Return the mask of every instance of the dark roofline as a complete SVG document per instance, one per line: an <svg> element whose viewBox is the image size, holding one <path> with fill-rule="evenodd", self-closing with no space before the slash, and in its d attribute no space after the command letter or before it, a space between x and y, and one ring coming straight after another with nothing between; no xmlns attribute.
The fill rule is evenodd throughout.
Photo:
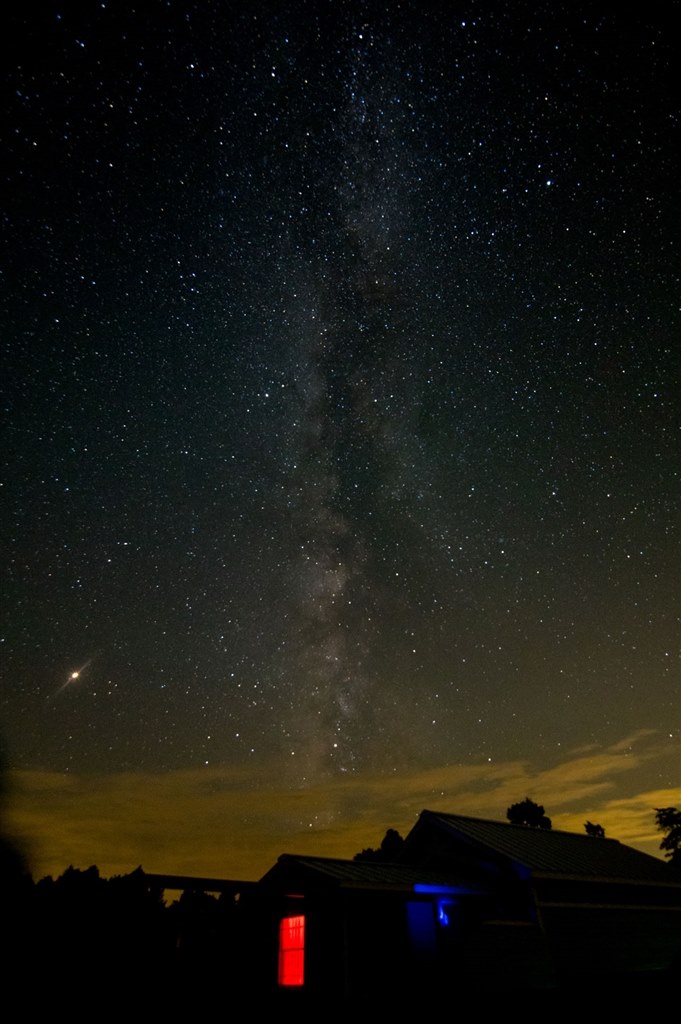
<svg viewBox="0 0 681 1024"><path fill-rule="evenodd" d="M447 891L464 889L470 893L478 890L476 882L462 878L460 871L454 875L447 869L423 867L419 865L390 861L362 861L289 853L280 855L276 863L261 879L261 885L277 884L277 870L296 870L311 873L319 884L333 884L344 889L361 889L415 892L417 886L427 885Z"/></svg>
<svg viewBox="0 0 681 1024"><path fill-rule="evenodd" d="M277 857L277 862L289 860L294 860L298 862L305 861L333 865L331 864L345 865L352 864L356 866L360 869L364 868L379 867L383 865L387 865L397 867L404 867L405 865L397 861L364 860L362 859L358 860L351 858L320 856L313 854L284 852Z"/></svg>
<svg viewBox="0 0 681 1024"><path fill-rule="evenodd" d="M615 839L559 830L536 828L496 820L477 818L444 812L424 810L405 840L405 852L411 843L418 848L422 830L434 829L445 836L449 833L462 846L478 852L485 851L501 863L514 864L516 869L529 870L536 880L593 880L661 885L675 889L680 887L678 879L673 877L664 861Z"/></svg>
<svg viewBox="0 0 681 1024"><path fill-rule="evenodd" d="M469 816L448 812L424 809L419 816L427 815L436 818L445 818L454 819L464 822L477 823L487 825L502 826L511 830L517 830L524 832L575 837L596 842L604 842L618 844L623 846L627 845L620 840L608 836L598 837L589 836L585 833L570 832L570 831L552 828L548 829L513 823L502 819L492 819ZM660 858L653 857L654 860L659 860L663 863ZM647 853L643 856L652 856ZM633 846L628 849L635 849Z"/></svg>
<svg viewBox="0 0 681 1024"><path fill-rule="evenodd" d="M382 874L395 870L404 876L409 870L405 871L405 865L386 861L358 861L346 858L336 858L303 854L284 853L279 856L274 867L296 867L306 870L319 870L324 873L324 868L337 868L340 874L335 878L329 873L326 877L344 888L365 888L369 883L371 888L404 889L405 881L378 880ZM350 872L357 877L353 878L346 877ZM410 888L412 884L410 880L405 888ZM270 872L266 872L265 879Z"/></svg>

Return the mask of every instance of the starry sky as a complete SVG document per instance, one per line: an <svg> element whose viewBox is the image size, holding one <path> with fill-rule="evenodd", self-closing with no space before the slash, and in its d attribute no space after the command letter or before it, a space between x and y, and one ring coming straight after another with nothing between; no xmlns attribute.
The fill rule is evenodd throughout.
<svg viewBox="0 0 681 1024"><path fill-rule="evenodd" d="M161 0L140 3L26 2L4 16L2 333L3 591L1 719L9 820L38 875L74 864L255 878L285 849L349 856L395 826L405 833L424 807L503 818L507 805L530 794L562 828L599 820L611 835L657 853L653 808L680 802L678 125L672 4L512 3L237 2Z"/></svg>

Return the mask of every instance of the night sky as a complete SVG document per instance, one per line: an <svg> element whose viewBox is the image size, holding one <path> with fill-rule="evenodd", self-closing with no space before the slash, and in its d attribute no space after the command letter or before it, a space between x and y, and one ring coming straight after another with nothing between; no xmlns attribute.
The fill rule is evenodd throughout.
<svg viewBox="0 0 681 1024"><path fill-rule="evenodd" d="M676 5L575 3L125 2L23 3L4 16L2 153L3 642L1 718L10 817L37 874L74 864L259 877L284 850L351 855L393 826L405 833L423 807L502 818L509 803L530 796L544 803L556 826L580 829L587 816L612 835L655 853L654 808L681 801L679 646L679 202Z"/></svg>

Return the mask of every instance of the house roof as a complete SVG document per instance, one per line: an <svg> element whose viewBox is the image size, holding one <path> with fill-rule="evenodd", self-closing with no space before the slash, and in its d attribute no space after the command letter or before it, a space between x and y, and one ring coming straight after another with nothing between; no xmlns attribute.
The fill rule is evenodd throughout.
<svg viewBox="0 0 681 1024"><path fill-rule="evenodd" d="M459 846L466 845L478 851L487 850L528 868L536 875L553 875L672 884L674 880L664 862L615 840L549 829L540 829L500 822L424 810L407 840L421 832L435 828Z"/></svg>
<svg viewBox="0 0 681 1024"><path fill-rule="evenodd" d="M260 880L265 884L278 879L282 873L304 877L308 883L335 884L342 888L395 889L413 892L417 886L427 886L433 889L451 890L455 885L451 870L426 868L389 862L370 862L287 854L283 854L278 859L277 864ZM458 887L474 892L478 887L474 883L469 884L457 873Z"/></svg>

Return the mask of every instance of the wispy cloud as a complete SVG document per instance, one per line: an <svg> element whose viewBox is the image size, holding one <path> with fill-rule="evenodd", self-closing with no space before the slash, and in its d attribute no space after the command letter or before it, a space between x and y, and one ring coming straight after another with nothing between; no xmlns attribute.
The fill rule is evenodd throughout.
<svg viewBox="0 0 681 1024"><path fill-rule="evenodd" d="M528 796L545 805L555 827L581 832L586 818L604 825L607 835L659 854L659 834L655 832L654 807L679 804L679 790L667 785L647 785L670 761L670 744L657 734L644 730L602 749L581 747L547 768L524 761L436 766L413 772L337 777L295 790L270 780L279 778L274 765L266 783L261 772L215 767L160 773L78 775L39 771L12 772L8 828L23 840L35 876L60 873L69 863L83 868L95 862L104 875L129 872L140 863L146 870L246 878L259 878L283 851L348 857L367 845L377 845L388 826L407 832L423 808L503 819L507 805Z"/></svg>

